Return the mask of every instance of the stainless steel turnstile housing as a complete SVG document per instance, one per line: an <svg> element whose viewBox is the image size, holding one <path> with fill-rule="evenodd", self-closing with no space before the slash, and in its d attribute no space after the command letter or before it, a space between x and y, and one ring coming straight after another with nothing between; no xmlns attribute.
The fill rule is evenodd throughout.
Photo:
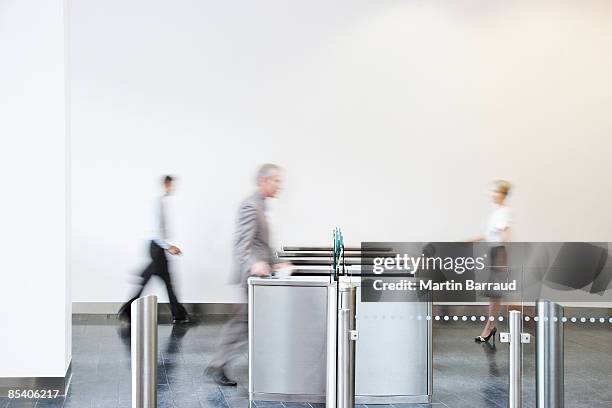
<svg viewBox="0 0 612 408"><path fill-rule="evenodd" d="M359 287L357 291L356 326L360 336L356 344L356 404L431 403L432 387L432 340L431 321L426 318L431 315L432 302L414 300L401 302L360 302L361 292Z"/></svg>
<svg viewBox="0 0 612 408"><path fill-rule="evenodd" d="M335 294L335 284L331 284L328 278L313 277L309 278L298 278L277 279L263 278L249 278L249 395L251 400L269 400L293 402L325 402L326 381L327 313L327 303Z"/></svg>
<svg viewBox="0 0 612 408"><path fill-rule="evenodd" d="M272 278L249 278L249 395L251 400L269 400L295 402L326 402L327 309L336 306L335 300L336 282L330 282L329 277L313 277L302 276L278 279ZM360 302L360 292L358 287L356 314L356 328L359 333L359 339L355 344L355 384L356 404L381 404L411 402L430 402L432 391L432 373L431 320L427 320L426 316L431 316L431 302ZM359 278L353 278L352 282L359 284Z"/></svg>

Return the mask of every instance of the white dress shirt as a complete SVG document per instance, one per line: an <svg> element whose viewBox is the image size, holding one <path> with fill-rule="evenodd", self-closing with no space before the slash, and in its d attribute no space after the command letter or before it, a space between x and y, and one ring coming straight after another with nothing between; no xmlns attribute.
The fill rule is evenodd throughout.
<svg viewBox="0 0 612 408"><path fill-rule="evenodd" d="M165 194L155 200L154 206L153 235L153 241L162 248L166 249L174 245L172 239L171 217L172 211L172 203L173 199L170 194Z"/></svg>
<svg viewBox="0 0 612 408"><path fill-rule="evenodd" d="M485 236L486 242L499 243L503 242L503 231L511 226L512 220L512 215L511 210L508 206L502 205L495 205L495 206L487 221Z"/></svg>

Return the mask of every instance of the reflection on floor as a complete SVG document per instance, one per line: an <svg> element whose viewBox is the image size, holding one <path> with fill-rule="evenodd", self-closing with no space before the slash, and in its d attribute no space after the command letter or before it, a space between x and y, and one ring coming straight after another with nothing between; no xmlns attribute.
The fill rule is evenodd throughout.
<svg viewBox="0 0 612 408"><path fill-rule="evenodd" d="M473 336L480 333L480 325L470 322L434 322L434 404L397 404L398 408L421 407L444 408L507 407L508 346L504 344L475 344ZM203 376L203 370L215 348L218 332L223 320L223 316L206 316L199 322L191 325L175 326L161 323L159 329L158 407L197 408L248 408L246 353L231 369L231 375L239 380L239 387L218 387ZM113 317L99 316L75 316L73 328L73 376L68 397L54 400L24 401L0 399L0 408L11 407L98 407L103 408L130 407L131 376L129 366L129 327L121 326ZM565 406L575 408L612 408L612 331L610 324L568 323L565 327L566 354ZM524 352L524 407L535 407L534 358L534 344L528 344ZM309 404L262 402L255 402L256 407L275 408L312 408ZM321 408L324 404L310 404L316 408ZM526 328L533 334L533 325Z"/></svg>

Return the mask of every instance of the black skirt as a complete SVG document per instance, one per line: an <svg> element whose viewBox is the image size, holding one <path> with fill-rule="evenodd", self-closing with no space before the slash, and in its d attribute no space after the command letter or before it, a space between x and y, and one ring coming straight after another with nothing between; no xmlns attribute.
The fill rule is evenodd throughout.
<svg viewBox="0 0 612 408"><path fill-rule="evenodd" d="M490 261L489 274L487 282L490 283L504 283L508 282L508 260L506 248L502 245L498 245L491 248L490 253ZM501 291L491 289L483 291L483 296L490 298L499 299L503 297L503 292Z"/></svg>

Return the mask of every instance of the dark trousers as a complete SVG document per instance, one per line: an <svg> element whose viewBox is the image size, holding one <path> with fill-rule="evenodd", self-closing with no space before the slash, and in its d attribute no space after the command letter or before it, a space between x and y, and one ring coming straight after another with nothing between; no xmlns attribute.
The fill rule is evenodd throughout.
<svg viewBox="0 0 612 408"><path fill-rule="evenodd" d="M150 250L151 261L141 274L141 282L140 287L136 294L120 308L119 313L122 317L130 317L131 311L131 303L135 300L140 297L145 286L154 274L161 278L165 284L169 299L171 312L174 319L182 319L186 317L187 313L184 307L179 303L173 288L171 277L169 270L167 256L166 258L165 250L158 245L153 241L151 241Z"/></svg>

